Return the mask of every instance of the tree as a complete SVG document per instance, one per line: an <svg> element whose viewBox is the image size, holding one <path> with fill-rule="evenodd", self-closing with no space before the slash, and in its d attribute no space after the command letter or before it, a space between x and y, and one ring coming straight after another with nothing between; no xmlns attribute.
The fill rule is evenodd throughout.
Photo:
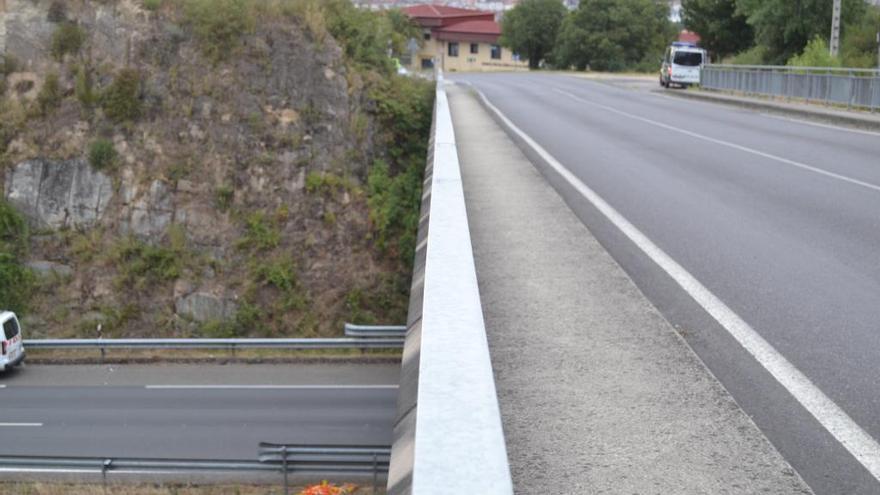
<svg viewBox="0 0 880 495"><path fill-rule="evenodd" d="M528 59L530 68L535 69L539 67L540 62L552 52L560 26L567 12L565 7L560 0L524 0L515 7L505 14L501 21L502 36L499 43L509 48L514 52L525 55Z"/></svg>
<svg viewBox="0 0 880 495"><path fill-rule="evenodd" d="M799 54L814 37L819 36L827 39L830 34L832 7L832 0L737 0L737 10L747 16L747 21L754 29L756 42L767 47L771 63L784 64L793 56ZM863 0L843 0L841 21L844 37L848 25L853 24L864 15L868 4Z"/></svg>
<svg viewBox="0 0 880 495"><path fill-rule="evenodd" d="M701 45L719 59L741 52L751 47L754 42L754 31L747 21L746 16L737 10L736 0L682 0L682 21L686 28L700 35L701 39Z"/></svg>
<svg viewBox="0 0 880 495"><path fill-rule="evenodd" d="M560 66L573 66L578 69L607 70L615 71L629 68L646 59L659 57L675 30L668 17L669 9L668 3L651 0L581 0L578 8L563 21L557 42L555 57Z"/></svg>

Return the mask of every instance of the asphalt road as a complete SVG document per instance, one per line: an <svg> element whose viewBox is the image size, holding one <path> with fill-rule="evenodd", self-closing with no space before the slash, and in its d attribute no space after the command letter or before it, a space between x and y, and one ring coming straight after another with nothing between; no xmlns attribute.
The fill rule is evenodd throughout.
<svg viewBox="0 0 880 495"><path fill-rule="evenodd" d="M651 89L657 83L623 79L594 81L559 75L525 74L451 75L452 80L468 82L483 92L493 105L738 315L874 439L880 438L880 382L877 371L880 355L880 135L772 117L752 111L670 97ZM880 493L878 481L780 383L689 295L577 192L551 179L567 202L655 305L680 332L761 429L818 494Z"/></svg>
<svg viewBox="0 0 880 495"><path fill-rule="evenodd" d="M31 366L0 378L0 455L99 456L255 460L258 442L366 445L389 445L396 406L398 366L392 365L296 365L271 366L249 365L159 365L155 366Z"/></svg>

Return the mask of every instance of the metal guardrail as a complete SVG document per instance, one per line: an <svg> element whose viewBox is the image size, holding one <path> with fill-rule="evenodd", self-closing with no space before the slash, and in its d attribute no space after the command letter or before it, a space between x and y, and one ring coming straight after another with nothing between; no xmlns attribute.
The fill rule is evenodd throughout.
<svg viewBox="0 0 880 495"><path fill-rule="evenodd" d="M388 495L443 495L453 493L471 493L483 495L512 495L513 491L476 275L452 118L442 76L438 72L433 130L425 175L408 318L409 329L402 357L398 409L388 481Z"/></svg>
<svg viewBox="0 0 880 495"><path fill-rule="evenodd" d="M310 446L260 443L258 458L260 463L277 465L284 474L284 481L285 493L288 493L288 474L291 466L297 466L297 471L308 469L320 473L337 472L349 474L363 474L372 475L373 494L377 492L379 473L387 473L389 469L391 448L386 446Z"/></svg>
<svg viewBox="0 0 880 495"><path fill-rule="evenodd" d="M100 473L105 484L108 474L116 473L201 472L256 472L283 473L284 493L289 493L288 475L292 473L312 475L371 476L375 494L379 475L388 472L390 446L348 446L288 445L260 443L257 460L215 460L103 457L51 456L22 456L0 455L0 470L41 471L75 471Z"/></svg>
<svg viewBox="0 0 880 495"><path fill-rule="evenodd" d="M880 109L880 70L868 69L846 69L838 68L710 64L703 67L701 71L701 87L714 90L731 91L749 94L801 99L811 101L875 110Z"/></svg>
<svg viewBox="0 0 880 495"><path fill-rule="evenodd" d="M320 349L386 349L403 347L404 341L402 337L372 337L368 338L262 338L194 339L28 339L23 342L26 349L48 348L69 349L75 348L92 349L230 349L295 349L299 350Z"/></svg>
<svg viewBox="0 0 880 495"><path fill-rule="evenodd" d="M345 323L344 328L344 332L345 336L350 337L379 338L403 338L406 336L407 326L370 326Z"/></svg>

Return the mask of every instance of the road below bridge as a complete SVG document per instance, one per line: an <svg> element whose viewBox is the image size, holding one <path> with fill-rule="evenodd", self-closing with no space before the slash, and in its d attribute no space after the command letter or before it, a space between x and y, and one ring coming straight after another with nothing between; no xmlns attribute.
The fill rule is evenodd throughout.
<svg viewBox="0 0 880 495"><path fill-rule="evenodd" d="M620 78L597 81L561 75L531 74L453 74L450 79L476 87L508 120L605 202L643 238L638 243L581 192L553 181L565 200L656 307L663 313L789 462L818 494L880 493L876 438L880 438L880 384L876 368L880 360L880 144L880 134L776 117L752 111L671 97L653 88L657 83ZM672 274L657 263L657 252L645 252L646 243L658 248L677 268ZM757 353L746 344L763 341L770 345L770 354ZM699 283L707 292L683 286L676 273ZM732 335L730 327L746 327L756 335ZM526 153L538 161L533 146Z"/></svg>
<svg viewBox="0 0 880 495"><path fill-rule="evenodd" d="M156 365L144 366L31 366L2 375L0 386L0 455L83 456L256 460L258 442L358 445L390 445L392 424L396 415L398 364L271 365Z"/></svg>

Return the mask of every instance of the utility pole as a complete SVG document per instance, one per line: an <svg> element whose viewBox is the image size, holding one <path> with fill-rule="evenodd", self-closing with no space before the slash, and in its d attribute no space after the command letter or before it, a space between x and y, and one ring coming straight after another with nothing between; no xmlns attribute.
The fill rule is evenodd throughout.
<svg viewBox="0 0 880 495"><path fill-rule="evenodd" d="M832 57L837 57L839 50L840 21L841 13L841 0L834 0L833 5L830 44L830 53Z"/></svg>
<svg viewBox="0 0 880 495"><path fill-rule="evenodd" d="M878 52L878 69L880 69L880 32L879 30L877 34Z"/></svg>

